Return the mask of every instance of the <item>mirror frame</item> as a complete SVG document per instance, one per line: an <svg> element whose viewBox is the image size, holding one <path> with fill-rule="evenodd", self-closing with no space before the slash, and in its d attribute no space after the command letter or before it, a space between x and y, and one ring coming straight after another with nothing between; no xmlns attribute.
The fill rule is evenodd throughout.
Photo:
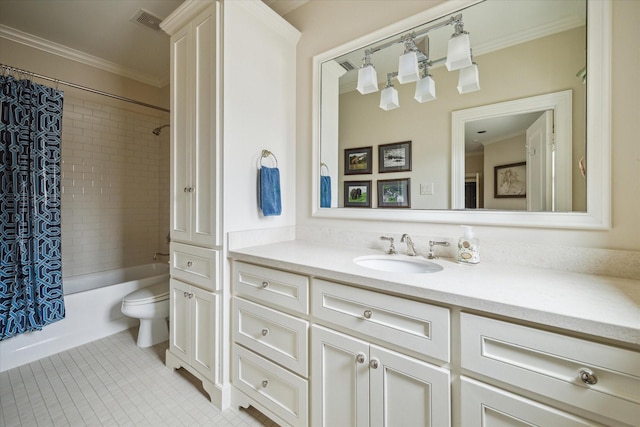
<svg viewBox="0 0 640 427"><path fill-rule="evenodd" d="M415 15L315 56L313 60L313 83L312 106L313 119L312 138L312 183L311 200L312 216L320 218L418 222L499 226L510 226L573 229L609 229L611 225L611 168L610 164L611 132L610 126L611 118L611 1L587 1L588 12L587 41L587 123L586 130L587 212L540 212L485 210L413 210L334 208L320 208L320 190L321 68L323 62L425 23L453 13L460 9L481 2L477 0L452 0L435 6ZM460 170L451 158L452 184L458 179L452 175Z"/></svg>

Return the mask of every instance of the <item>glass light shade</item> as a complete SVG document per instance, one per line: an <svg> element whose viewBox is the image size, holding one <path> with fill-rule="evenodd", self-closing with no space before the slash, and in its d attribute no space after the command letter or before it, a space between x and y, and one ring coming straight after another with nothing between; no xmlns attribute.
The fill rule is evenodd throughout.
<svg viewBox="0 0 640 427"><path fill-rule="evenodd" d="M387 87L381 91L380 105L379 105L381 109L387 111L395 109L399 107L399 98L397 90L393 86Z"/></svg>
<svg viewBox="0 0 640 427"><path fill-rule="evenodd" d="M416 87L414 99L421 103L427 102L436 99L436 92L435 83L431 76L426 76L421 79L417 82Z"/></svg>
<svg viewBox="0 0 640 427"><path fill-rule="evenodd" d="M459 79L457 88L459 93L463 94L479 90L480 89L479 80L479 73L478 69L477 64L473 63L471 66L464 68L459 71Z"/></svg>
<svg viewBox="0 0 640 427"><path fill-rule="evenodd" d="M402 84L416 81L420 78L418 61L417 52L413 51L408 52L399 57L398 75L397 77L399 82Z"/></svg>
<svg viewBox="0 0 640 427"><path fill-rule="evenodd" d="M368 65L359 69L358 74L357 90L362 94L367 94L378 91L377 73L375 69L372 65Z"/></svg>
<svg viewBox="0 0 640 427"><path fill-rule="evenodd" d="M471 66L472 62L471 55L471 51L469 35L467 33L463 33L456 36L455 35L450 38L448 44L448 49L447 53L446 66L449 71L452 71Z"/></svg>

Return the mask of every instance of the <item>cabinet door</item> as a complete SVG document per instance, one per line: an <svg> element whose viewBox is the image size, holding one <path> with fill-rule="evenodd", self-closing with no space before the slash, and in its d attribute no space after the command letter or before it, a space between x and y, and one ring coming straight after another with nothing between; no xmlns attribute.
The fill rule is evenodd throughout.
<svg viewBox="0 0 640 427"><path fill-rule="evenodd" d="M190 129L191 105L190 101L191 85L190 79L192 59L191 38L190 26L186 26L171 37L171 108L173 117L171 123L171 157L170 180L171 184L170 193L171 200L170 221L171 226L170 233L172 239L186 241L190 240L190 205L191 195L189 191L191 184L191 169L190 165L191 149L190 139L191 135Z"/></svg>
<svg viewBox="0 0 640 427"><path fill-rule="evenodd" d="M216 200L218 196L217 187L219 169L217 147L217 104L216 83L219 74L217 70L217 54L216 50L217 38L216 18L214 8L210 8L193 20L194 53L195 51L193 83L193 134L192 138L193 148L192 170L191 217L191 241L207 246L214 246L220 243L217 240L218 234L216 230L219 217Z"/></svg>
<svg viewBox="0 0 640 427"><path fill-rule="evenodd" d="M461 397L462 403L461 426L495 427L557 426L568 427L601 426L601 424L594 423L522 397L462 376L461 381Z"/></svg>
<svg viewBox="0 0 640 427"><path fill-rule="evenodd" d="M370 395L371 427L383 426L387 427L404 426L450 426L450 383L448 371L407 356L372 345L370 345Z"/></svg>
<svg viewBox="0 0 640 427"><path fill-rule="evenodd" d="M192 357L191 364L195 369L214 383L218 383L216 364L216 357L218 345L217 323L217 304L218 296L213 293L205 291L196 287L191 287L192 296L191 301L192 331L191 329L192 341Z"/></svg>
<svg viewBox="0 0 640 427"><path fill-rule="evenodd" d="M189 350L191 339L190 333L191 329L190 301L188 297L190 290L190 286L171 278L170 283L170 351L185 362L190 363L190 354Z"/></svg>
<svg viewBox="0 0 640 427"><path fill-rule="evenodd" d="M312 425L317 427L321 426L330 427L369 427L369 382L368 343L318 326L312 326L312 369L311 373L312 391Z"/></svg>

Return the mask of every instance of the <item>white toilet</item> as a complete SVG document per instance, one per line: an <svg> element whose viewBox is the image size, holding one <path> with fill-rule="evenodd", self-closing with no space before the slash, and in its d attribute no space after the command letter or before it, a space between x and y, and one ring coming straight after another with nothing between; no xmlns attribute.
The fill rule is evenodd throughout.
<svg viewBox="0 0 640 427"><path fill-rule="evenodd" d="M169 332L167 320L169 316L169 282L167 280L135 291L124 297L122 301L121 311L126 316L140 319L140 324L137 341L138 347L147 347L169 340Z"/></svg>

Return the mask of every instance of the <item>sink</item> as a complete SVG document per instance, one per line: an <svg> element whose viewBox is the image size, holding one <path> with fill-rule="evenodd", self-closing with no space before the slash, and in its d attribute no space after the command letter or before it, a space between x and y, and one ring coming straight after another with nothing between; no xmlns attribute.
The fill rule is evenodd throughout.
<svg viewBox="0 0 640 427"><path fill-rule="evenodd" d="M430 273L441 271L443 267L435 263L422 259L411 259L407 257L400 258L393 255L382 256L374 255L372 256L367 256L357 257L353 260L357 265L374 270L391 272L417 274Z"/></svg>

